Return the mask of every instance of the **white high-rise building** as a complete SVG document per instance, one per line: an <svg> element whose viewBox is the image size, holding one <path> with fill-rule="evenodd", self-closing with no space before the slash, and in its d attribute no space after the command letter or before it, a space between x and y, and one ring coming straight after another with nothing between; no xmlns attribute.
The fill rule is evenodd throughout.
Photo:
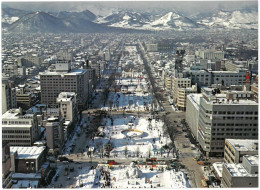
<svg viewBox="0 0 260 190"><path fill-rule="evenodd" d="M39 139L41 131L38 122L36 114L28 114L22 115L22 110L20 109L11 109L2 115L2 140L6 140L7 141L13 146L32 146L35 141Z"/></svg>
<svg viewBox="0 0 260 190"><path fill-rule="evenodd" d="M222 155L222 157L224 153L225 141L226 138L245 139L258 139L258 103L254 101L252 97L252 93L236 92L230 91L225 94L216 94L212 93L213 88L202 88L202 96L200 99L199 115L198 130L198 141L203 151L207 156L211 156Z"/></svg>
<svg viewBox="0 0 260 190"><path fill-rule="evenodd" d="M72 121L77 118L77 108L76 93L74 92L61 92L58 97L57 100L58 104L59 102L60 112L62 117L66 119L64 120Z"/></svg>

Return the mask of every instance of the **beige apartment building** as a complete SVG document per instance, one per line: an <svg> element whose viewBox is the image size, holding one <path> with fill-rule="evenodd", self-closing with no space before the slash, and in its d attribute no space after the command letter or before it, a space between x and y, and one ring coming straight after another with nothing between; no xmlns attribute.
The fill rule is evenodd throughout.
<svg viewBox="0 0 260 190"><path fill-rule="evenodd" d="M178 98L178 93L180 88L192 87L191 86L191 79L187 78L173 78L173 98L174 102L178 103L177 102Z"/></svg>
<svg viewBox="0 0 260 190"><path fill-rule="evenodd" d="M187 95L191 94L192 93L197 93L197 87L196 85L192 85L192 87L180 88L178 89L177 102L177 106L178 110L185 111L186 111L186 105Z"/></svg>

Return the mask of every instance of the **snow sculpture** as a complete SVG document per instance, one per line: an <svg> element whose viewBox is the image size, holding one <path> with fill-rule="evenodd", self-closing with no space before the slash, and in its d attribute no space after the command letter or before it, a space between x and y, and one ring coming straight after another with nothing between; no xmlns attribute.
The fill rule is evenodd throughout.
<svg viewBox="0 0 260 190"><path fill-rule="evenodd" d="M123 179L129 179L140 178L142 175L142 171L132 162L130 165L123 174Z"/></svg>

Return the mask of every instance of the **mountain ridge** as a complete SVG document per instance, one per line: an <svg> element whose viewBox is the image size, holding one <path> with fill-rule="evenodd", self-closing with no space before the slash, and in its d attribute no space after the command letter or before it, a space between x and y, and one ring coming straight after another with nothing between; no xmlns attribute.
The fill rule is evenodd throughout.
<svg viewBox="0 0 260 190"><path fill-rule="evenodd" d="M59 11L61 12L46 12L42 11L32 12L9 8L2 8L2 26L6 31L13 32L91 32L103 32L122 31L126 32L127 30L136 31L136 30L143 31L170 30L186 30L195 29L216 28L239 29L258 29L258 12L252 9L247 9L231 11L221 10L215 10L210 13L204 14L201 13L188 17L175 10L167 11L161 11L161 13L149 11L146 12L128 9L113 11L105 16L98 16L88 10L77 12Z"/></svg>

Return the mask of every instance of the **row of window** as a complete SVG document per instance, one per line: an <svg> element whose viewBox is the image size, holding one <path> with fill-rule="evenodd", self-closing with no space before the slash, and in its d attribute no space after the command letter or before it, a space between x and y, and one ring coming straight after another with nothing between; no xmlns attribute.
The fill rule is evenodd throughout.
<svg viewBox="0 0 260 190"><path fill-rule="evenodd" d="M27 171L30 167L31 165L31 169L34 169L35 167L35 163L34 162L28 163L30 162L26 162Z"/></svg>
<svg viewBox="0 0 260 190"><path fill-rule="evenodd" d="M2 124L30 124L30 122L28 121L2 121Z"/></svg>
<svg viewBox="0 0 260 190"><path fill-rule="evenodd" d="M259 134L253 133L212 133L212 136L252 136L250 135L254 136L257 136Z"/></svg>
<svg viewBox="0 0 260 190"><path fill-rule="evenodd" d="M214 112L206 110L205 108L201 107L204 112L206 113L213 114L211 113L215 114L228 115L232 114L233 115L237 114L238 115L258 115L258 112L256 111L245 111L247 112L241 111L212 111Z"/></svg>
<svg viewBox="0 0 260 190"><path fill-rule="evenodd" d="M217 78L218 77L239 77L244 79L246 76L242 75L216 75L212 76Z"/></svg>
<svg viewBox="0 0 260 190"><path fill-rule="evenodd" d="M256 110L255 112L251 111L250 112L248 111L245 112L241 111L235 111L237 112L233 111L217 111L219 112L215 111L214 110L213 114L223 114L226 115L224 114L230 115L231 114L246 115L254 115L252 114L257 115L258 115L258 113ZM209 112L206 111L206 113L213 113L211 111Z"/></svg>
<svg viewBox="0 0 260 190"><path fill-rule="evenodd" d="M211 147L212 150L216 149L217 150L222 150L224 148L222 147Z"/></svg>
<svg viewBox="0 0 260 190"><path fill-rule="evenodd" d="M224 126L222 127L229 126L258 126L258 124L254 123L256 124L250 123L251 124L245 123L225 123L227 124L223 123L216 123L218 124L214 123L211 125L216 126Z"/></svg>
<svg viewBox="0 0 260 190"><path fill-rule="evenodd" d="M4 135L1 137L6 138L30 138L30 136L26 135Z"/></svg>
<svg viewBox="0 0 260 190"><path fill-rule="evenodd" d="M256 120L259 118L257 117L224 117L226 116L222 117L218 116L219 117L214 117L213 120ZM208 115L207 117L209 117Z"/></svg>
<svg viewBox="0 0 260 190"><path fill-rule="evenodd" d="M237 129L231 128L220 128L222 129L218 128L219 129L212 128L212 131L257 131L257 129L253 128L254 129L248 128L243 128L239 129L235 128Z"/></svg>
<svg viewBox="0 0 260 190"><path fill-rule="evenodd" d="M8 140L8 142L13 143L30 143L32 141L28 140Z"/></svg>
<svg viewBox="0 0 260 190"><path fill-rule="evenodd" d="M21 133L30 133L30 130L2 130L3 135L5 133L16 133L14 134Z"/></svg>
<svg viewBox="0 0 260 190"><path fill-rule="evenodd" d="M225 151L224 155L224 159L228 161L229 163L230 161L231 160L234 164L234 158L232 157L231 156L227 151L225 148L225 150L224 153ZM229 158L231 159L228 159Z"/></svg>

